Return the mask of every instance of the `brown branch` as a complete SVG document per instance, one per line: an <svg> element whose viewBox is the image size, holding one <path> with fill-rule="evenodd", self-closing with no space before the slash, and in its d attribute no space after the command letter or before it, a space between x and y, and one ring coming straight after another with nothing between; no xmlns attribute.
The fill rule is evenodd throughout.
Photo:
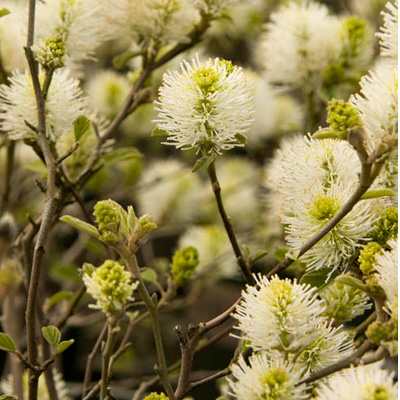
<svg viewBox="0 0 400 400"><path fill-rule="evenodd" d="M6 142L6 157L4 169L4 176L3 174L4 179L3 181L2 196L0 200L0 219L8 207L9 199L11 191L11 179L13 171L15 150L15 141L9 140L9 138Z"/></svg>

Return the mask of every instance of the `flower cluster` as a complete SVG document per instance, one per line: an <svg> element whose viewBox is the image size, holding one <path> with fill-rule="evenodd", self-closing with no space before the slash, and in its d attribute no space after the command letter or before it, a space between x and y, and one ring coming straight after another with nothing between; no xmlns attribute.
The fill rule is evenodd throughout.
<svg viewBox="0 0 400 400"><path fill-rule="evenodd" d="M96 304L90 307L100 309L106 314L111 314L122 309L128 300L133 300L132 293L138 287L138 282L134 283L131 280L131 274L125 270L125 267L117 262L110 260L106 260L100 267L96 268L92 265L86 263L83 268L82 278L86 286L88 293L96 300Z"/></svg>
<svg viewBox="0 0 400 400"><path fill-rule="evenodd" d="M159 99L157 103L158 117L155 121L158 129L168 136L165 144L173 145L184 150L193 148L197 149L201 148L209 153L219 154L236 146L243 146L243 141L251 123L253 112L250 91L241 68L233 66L231 62L217 59L202 63L196 58L190 63L185 61L181 65L181 72L169 71L164 76L162 85L159 90Z"/></svg>

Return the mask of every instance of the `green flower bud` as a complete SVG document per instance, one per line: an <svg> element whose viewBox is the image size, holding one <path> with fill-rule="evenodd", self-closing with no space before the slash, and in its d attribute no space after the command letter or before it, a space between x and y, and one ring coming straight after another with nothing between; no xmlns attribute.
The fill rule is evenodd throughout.
<svg viewBox="0 0 400 400"><path fill-rule="evenodd" d="M152 393L151 393L143 399L146 400L169 400L169 397L167 396L163 393L159 394L154 392Z"/></svg>
<svg viewBox="0 0 400 400"><path fill-rule="evenodd" d="M349 103L342 100L332 99L328 104L328 113L327 122L330 126L331 131L335 132L340 139L346 140L347 136L348 130L351 129L362 126L362 124L356 109Z"/></svg>
<svg viewBox="0 0 400 400"><path fill-rule="evenodd" d="M122 238L120 231L121 223L124 216L125 211L119 204L114 201L110 200L105 200L97 202L94 208L94 214L99 230L101 233L103 241L113 243L111 242L116 242Z"/></svg>
<svg viewBox="0 0 400 400"><path fill-rule="evenodd" d="M130 272L126 271L124 266L113 260L106 260L100 267L96 268L90 264L86 264L83 269L82 278L87 288L87 292L96 300L96 304L91 307L101 309L105 314L110 314L122 309L123 305L129 300L133 300L132 295L133 291L137 288L138 282L132 284Z"/></svg>
<svg viewBox="0 0 400 400"><path fill-rule="evenodd" d="M197 249L191 246L178 250L177 250L173 256L171 268L171 272L174 279L178 285L182 285L186 280L190 279L199 263L199 255Z"/></svg>
<svg viewBox="0 0 400 400"><path fill-rule="evenodd" d="M157 225L151 219L150 215L146 214L135 220L137 221L136 222L136 231L139 239L143 238L145 236L151 231L157 228Z"/></svg>
<svg viewBox="0 0 400 400"><path fill-rule="evenodd" d="M393 238L397 238L398 228L398 209L394 207L389 207L382 213L381 217L376 224L376 226L371 235L372 240L378 243L382 246L385 246L388 241Z"/></svg>
<svg viewBox="0 0 400 400"><path fill-rule="evenodd" d="M57 35L51 38L46 39L46 41L38 45L35 49L37 59L40 64L46 68L50 69L54 69L59 68L64 66L66 58L66 52L65 45L61 37Z"/></svg>
<svg viewBox="0 0 400 400"><path fill-rule="evenodd" d="M375 321L369 325L366 331L366 337L374 343L379 345L382 341L390 341L393 337L394 332L394 328L392 324L385 322Z"/></svg>
<svg viewBox="0 0 400 400"><path fill-rule="evenodd" d="M360 264L360 270L365 274L369 274L375 271L374 265L377 261L375 256L382 252L382 247L378 243L374 242L369 242L360 252L358 260Z"/></svg>

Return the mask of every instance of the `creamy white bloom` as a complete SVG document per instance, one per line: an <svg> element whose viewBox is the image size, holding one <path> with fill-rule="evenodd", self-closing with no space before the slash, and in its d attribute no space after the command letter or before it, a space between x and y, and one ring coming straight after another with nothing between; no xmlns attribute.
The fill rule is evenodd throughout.
<svg viewBox="0 0 400 400"><path fill-rule="evenodd" d="M72 400L68 393L68 389L61 373L53 369L53 373L55 384L56 389L59 400ZM49 396L46 383L45 378L42 373L39 378L38 389L38 399L43 400L52 400ZM13 383L14 379L13 375L9 374L6 379L3 379L0 384L1 390L8 395L13 395ZM25 372L23 376L23 388L24 398L27 399L28 397L28 389L29 383L28 372Z"/></svg>
<svg viewBox="0 0 400 400"><path fill-rule="evenodd" d="M16 70L24 71L27 65L24 49L26 43L27 29L26 22L28 17L27 8L28 2L20 2L13 0L2 0L1 4L1 8L7 8L11 13L1 18L0 19L0 56L4 69L8 72Z"/></svg>
<svg viewBox="0 0 400 400"><path fill-rule="evenodd" d="M353 342L348 332L343 330L342 326L337 327L333 327L331 323L325 322L316 328L319 332L319 336L299 354L296 360L297 364L302 367L302 375L311 374L344 358L351 354L354 350Z"/></svg>
<svg viewBox="0 0 400 400"><path fill-rule="evenodd" d="M155 40L157 45L177 42L186 41L189 33L200 19L200 15L194 0L102 0L107 15L115 29L117 34L136 40L144 38Z"/></svg>
<svg viewBox="0 0 400 400"><path fill-rule="evenodd" d="M178 244L178 249L180 249L191 246L195 247L198 251L199 255L199 264L196 268L196 274L203 276L207 279L214 280L223 277L233 277L238 275L240 271L232 251L226 232L221 227L213 225L195 226L189 228L180 238Z"/></svg>
<svg viewBox="0 0 400 400"><path fill-rule="evenodd" d="M26 72L23 74L15 72L9 81L10 85L0 85L0 125L1 129L8 133L9 137L14 140L30 138L34 139L38 136L33 130L26 125L25 120L35 127L38 125L37 108L35 96L30 74ZM49 138L54 141L66 131L73 129L73 123L77 117L85 113L86 105L86 100L82 95L78 80L70 78L68 69L59 69L55 71L48 93L46 100L46 133ZM43 84L44 78L44 74L40 73L40 80Z"/></svg>
<svg viewBox="0 0 400 400"><path fill-rule="evenodd" d="M111 117L117 114L117 113L121 108L128 94L131 85L127 77L112 70L104 70L97 73L89 79L86 85L86 92L88 96L91 107L106 117Z"/></svg>
<svg viewBox="0 0 400 400"><path fill-rule="evenodd" d="M325 303L325 311L324 315L340 323L353 320L354 318L363 314L366 310L371 308L372 305L369 300L369 296L364 291L338 282L335 282L331 284L321 292L321 296Z"/></svg>
<svg viewBox="0 0 400 400"><path fill-rule="evenodd" d="M228 378L229 387L230 391L235 398L239 400L258 400L262 399L275 400L298 400L310 398L305 393L305 385L296 385L301 378L300 371L282 360L278 353L271 355L264 353L259 353L251 356L248 365L241 354L238 362L232 365L232 378Z"/></svg>
<svg viewBox="0 0 400 400"><path fill-rule="evenodd" d="M89 305L93 308L100 309L105 313L108 314L122 309L125 303L129 300L133 300L132 296L133 292L137 287L139 282L132 283L131 279L131 275L122 265L115 261L107 260L100 267L96 268L88 264L84 265L82 278L88 292L96 301L96 305Z"/></svg>
<svg viewBox="0 0 400 400"><path fill-rule="evenodd" d="M340 23L338 18L330 15L327 6L314 2L302 2L298 4L291 1L287 6L283 6L276 12L271 15L271 21L266 26L266 32L261 46L266 75L271 82L280 83L298 88L307 91L318 86L322 79L323 72L332 60L339 56L341 48L339 37Z"/></svg>
<svg viewBox="0 0 400 400"><path fill-rule="evenodd" d="M155 161L145 170L138 186L137 195L140 213L149 213L157 224L168 224L177 225L189 222L199 213L199 209L197 201L201 188L199 177L191 172L183 163L173 159Z"/></svg>
<svg viewBox="0 0 400 400"><path fill-rule="evenodd" d="M236 146L243 146L237 135L245 136L252 122L253 110L249 88L241 68L235 67L229 62L217 58L202 64L197 58L190 63L184 61L181 65L181 72L175 71L170 71L164 74L163 83L159 90L159 99L156 103L158 112L157 127L168 135L166 144L173 145L184 150L194 148L209 147L209 151L219 154L224 150L228 150Z"/></svg>
<svg viewBox="0 0 400 400"><path fill-rule="evenodd" d="M380 32L376 35L380 38L381 55L388 58L388 61L391 61L397 67L398 53L398 5L397 1L392 2L388 2L386 5L387 12L382 12L384 20L383 25L380 29Z"/></svg>
<svg viewBox="0 0 400 400"><path fill-rule="evenodd" d="M398 73L397 68L385 63L381 63L372 71L361 79L361 94L352 95L350 99L351 104L357 108L366 133L366 144L368 152L371 153L381 144L382 140L386 135L396 140L398 135Z"/></svg>
<svg viewBox="0 0 400 400"><path fill-rule="evenodd" d="M95 50L110 37L109 36L103 10L98 0L46 0L38 4L37 17L37 37L44 40L55 36L60 35L64 42L69 61L69 66L75 66L76 64L89 59L94 59Z"/></svg>
<svg viewBox="0 0 400 400"><path fill-rule="evenodd" d="M317 400L374 400L378 399L387 400L396 400L398 391L397 387L397 383L394 383L394 378L393 374L385 370L381 369L381 363L376 363L366 366L361 366L344 370L331 375L327 380L322 382L320 387L316 388L317 396Z"/></svg>
<svg viewBox="0 0 400 400"><path fill-rule="evenodd" d="M377 263L373 266L377 269L377 277L379 284L384 290L390 307L391 307L398 297L398 239L392 239L387 243L391 247L391 251L385 251L381 254L376 254L376 259Z"/></svg>
<svg viewBox="0 0 400 400"><path fill-rule="evenodd" d="M297 254L301 248L314 234L318 232L331 220L347 201L355 190L354 184L332 183L328 188L322 187L317 191L304 194L299 193L291 205L284 206L287 214L282 217L283 223L287 225L285 229L287 242L293 253ZM347 262L355 253L357 248L368 239L368 234L373 227L374 215L367 200L356 204L352 210L331 230L309 250L301 257L302 261L307 264L309 270L318 269L325 267L332 268L332 272Z"/></svg>
<svg viewBox="0 0 400 400"><path fill-rule="evenodd" d="M313 342L319 335L317 328L322 322L323 304L317 297L314 289L307 285L292 282L288 279L282 280L276 276L269 280L264 276L256 276L256 286L247 286L246 290L242 292L242 301L237 307L234 316L238 321L237 329L241 332L241 338L249 342L249 346L262 350L279 349L287 351L296 351Z"/></svg>

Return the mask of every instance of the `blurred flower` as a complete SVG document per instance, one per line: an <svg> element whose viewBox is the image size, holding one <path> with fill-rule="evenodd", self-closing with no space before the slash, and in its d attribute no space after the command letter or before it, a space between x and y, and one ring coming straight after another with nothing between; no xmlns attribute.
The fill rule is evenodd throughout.
<svg viewBox="0 0 400 400"><path fill-rule="evenodd" d="M157 101L158 119L155 120L158 129L165 132L168 136L167 140L164 144L173 145L184 150L193 148L198 149L202 147L208 152L219 154L236 146L243 146L243 140L252 122L253 110L250 91L241 68L235 67L228 61L221 60L217 58L203 64L197 59L193 59L191 64L185 61L181 65L181 72L174 71L167 72L164 76L164 81L159 90L159 101Z"/></svg>
<svg viewBox="0 0 400 400"><path fill-rule="evenodd" d="M57 393L59 400L71 400L71 398L68 394L68 392L65 381L63 379L62 374L55 370L53 370L53 374ZM45 380L44 374L41 374L39 378L38 391L38 399L43 400L53 400L49 397L47 386ZM6 379L2 380L0 385L3 392L9 395L13 394L13 377L10 373ZM28 387L29 383L28 379L28 372L25 372L23 376L23 388L24 398L28 399Z"/></svg>
<svg viewBox="0 0 400 400"><path fill-rule="evenodd" d="M165 160L157 160L150 165L145 170L136 192L140 211L149 213L157 223L177 225L190 221L199 213L199 209L196 199L198 198L200 187L199 177L195 175L182 163L176 160L170 159Z"/></svg>
<svg viewBox="0 0 400 400"><path fill-rule="evenodd" d="M174 253L172 260L171 269L171 273L174 279L178 285L181 285L190 279L199 263L199 255L197 250L194 246L191 246L178 250Z"/></svg>
<svg viewBox="0 0 400 400"><path fill-rule="evenodd" d="M104 313L109 314L122 309L128 300L133 300L132 296L133 292L137 287L139 283L132 283L130 273L126 271L124 266L115 261L107 260L100 267L96 268L89 264L84 264L82 277L83 281L87 288L87 292L96 300L96 305L90 305L91 308L101 309Z"/></svg>
<svg viewBox="0 0 400 400"><path fill-rule="evenodd" d="M381 23L380 14L388 0L350 0L349 5L351 9L354 14L359 15L363 18L367 19L373 26L377 26Z"/></svg>
<svg viewBox="0 0 400 400"><path fill-rule="evenodd" d="M88 95L91 107L106 117L110 118L116 115L121 108L129 92L130 83L128 79L123 75L111 70L103 70L90 77L86 85L86 92Z"/></svg>
<svg viewBox="0 0 400 400"><path fill-rule="evenodd" d="M350 101L353 106L357 108L366 133L366 144L368 152L371 153L382 143L382 139L386 136L391 137L397 141L398 129L398 75L397 68L386 64L380 64L374 71L370 71L368 75L364 76L361 80L361 94L356 94L351 96Z"/></svg>
<svg viewBox="0 0 400 400"><path fill-rule="evenodd" d="M295 368L284 361L278 356L270 356L266 353L259 353L251 356L248 365L241 354L238 362L232 365L232 379L228 378L230 391L237 400L256 400L260 399L277 400L298 400L310 398L305 393L306 385L296 385L301 378L300 372Z"/></svg>
<svg viewBox="0 0 400 400"><path fill-rule="evenodd" d="M239 275L240 270L234 257L226 232L218 226L209 225L207 226L194 226L189 228L180 238L178 244L179 249L191 246L195 247L198 251L199 255L199 264L196 270L196 275L200 275L210 280L215 280L222 277L227 278Z"/></svg>
<svg viewBox="0 0 400 400"><path fill-rule="evenodd" d="M391 239L388 243L391 249L390 251L385 251L376 255L376 263L375 268L377 271L377 277L379 285L384 289L388 302L389 308L391 309L393 304L397 301L398 293L398 239Z"/></svg>
<svg viewBox="0 0 400 400"><path fill-rule="evenodd" d="M303 368L302 376L311 374L343 359L350 355L354 350L352 340L348 332L344 331L341 326L333 328L332 323L325 323L316 328L320 335L300 353L296 359L296 363Z"/></svg>
<svg viewBox="0 0 400 400"><path fill-rule="evenodd" d="M328 223L344 205L354 191L354 185L342 181L331 185L327 188L321 188L313 192L303 194L299 192L291 205L284 206L287 214L282 217L283 223L287 225L285 229L287 242L295 255L308 240ZM332 272L341 266L347 265L348 260L356 254L356 250L368 239L368 234L372 230L374 217L369 203L366 201L357 203L351 211L342 219L317 243L300 258L307 265L308 269L318 269L326 267L331 268Z"/></svg>
<svg viewBox="0 0 400 400"><path fill-rule="evenodd" d="M26 23L28 17L27 8L27 2L20 2L13 0L3 0L0 6L9 10L10 14L0 18L0 40L1 44L0 49L0 56L4 69L8 72L16 70L24 71L27 65L24 49L26 41L27 30Z"/></svg>
<svg viewBox="0 0 400 400"><path fill-rule="evenodd" d="M383 25L380 29L380 32L376 35L380 38L381 55L388 58L397 67L398 53L398 5L397 1L392 2L387 2L386 7L387 11L382 13L384 20Z"/></svg>
<svg viewBox="0 0 400 400"><path fill-rule="evenodd" d="M291 1L287 6L283 6L271 15L271 21L266 26L266 32L261 45L261 50L267 79L274 83L279 83L301 89L306 92L318 87L322 79L323 72L328 66L331 61L337 59L340 53L340 43L339 39L340 25L339 19L330 15L327 6L314 2L303 2L299 4Z"/></svg>
<svg viewBox="0 0 400 400"><path fill-rule="evenodd" d="M241 333L241 338L249 342L248 345L256 349L262 350L279 349L283 351L297 351L301 348L308 345L317 339L319 332L317 328L322 322L323 304L317 297L314 289L307 285L292 282L288 279L283 280L275 276L269 280L261 275L256 277L256 285L247 287L242 293L242 301L237 307L234 316L239 322L237 328Z"/></svg>
<svg viewBox="0 0 400 400"><path fill-rule="evenodd" d="M359 366L354 368L350 368L334 374L328 377L328 379L322 382L320 387L316 387L317 397L318 400L372 400L376 399L393 400L397 399L397 384L393 380L393 374L381 368L381 363L376 363L366 366Z"/></svg>
<svg viewBox="0 0 400 400"><path fill-rule="evenodd" d="M0 125L1 129L8 133L9 137L14 140L21 139L35 139L38 135L24 121L28 121L32 126L37 127L38 123L36 100L30 74L26 72L23 74L15 72L9 81L11 86L3 85L0 86ZM79 86L79 81L72 78L70 78L68 70L55 70L46 100L46 134L53 141L60 137L65 131L73 129L73 123L78 116L85 113L86 99L82 97L82 92ZM40 73L40 80L43 84L44 74Z"/></svg>
<svg viewBox="0 0 400 400"><path fill-rule="evenodd" d="M324 315L331 319L334 319L337 323L341 323L352 320L358 316L363 315L366 310L371 308L371 304L369 300L369 296L362 290L337 282L331 284L321 292L321 296L325 303L325 310Z"/></svg>
<svg viewBox="0 0 400 400"><path fill-rule="evenodd" d="M44 40L59 35L62 39L65 45L70 67L85 60L94 59L95 50L105 41L109 38L109 34L100 3L96 0L47 0L39 3L37 13L38 18L37 23L37 37Z"/></svg>

